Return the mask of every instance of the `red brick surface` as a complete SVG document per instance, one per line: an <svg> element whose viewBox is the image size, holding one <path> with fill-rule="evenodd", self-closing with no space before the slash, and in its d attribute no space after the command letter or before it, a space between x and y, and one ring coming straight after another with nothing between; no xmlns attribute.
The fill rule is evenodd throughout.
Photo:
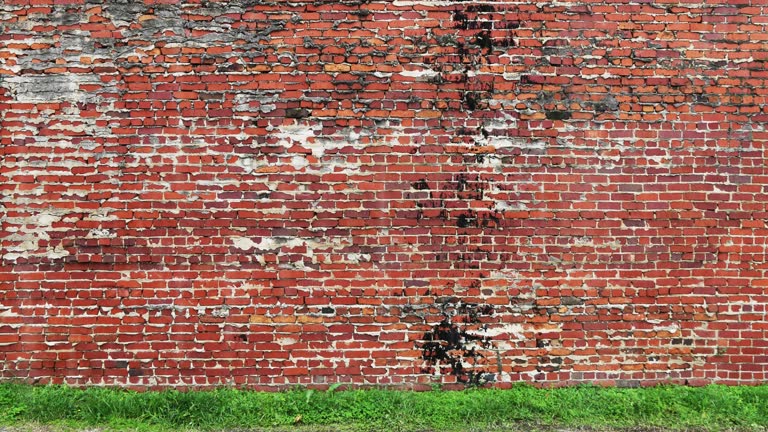
<svg viewBox="0 0 768 432"><path fill-rule="evenodd" d="M768 3L759 0L662 2L266 1L89 1L3 0L0 6L0 378L43 382L125 385L136 387L242 385L264 389L341 382L422 388L433 382L507 385L520 381L559 385L588 382L629 386L665 382L749 384L767 379L766 271L766 78Z"/></svg>

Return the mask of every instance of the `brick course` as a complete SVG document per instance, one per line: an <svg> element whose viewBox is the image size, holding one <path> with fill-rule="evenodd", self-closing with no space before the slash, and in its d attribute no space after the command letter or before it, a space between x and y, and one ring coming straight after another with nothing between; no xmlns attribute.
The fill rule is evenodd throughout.
<svg viewBox="0 0 768 432"><path fill-rule="evenodd" d="M268 389L339 382L419 388L491 383L502 388L520 380L550 386L591 382L627 386L664 382L752 384L768 379L766 226L767 12L768 3L757 0L657 2L278 1L94 1L4 0L0 5L0 377L31 382L129 386L139 388L234 385Z"/></svg>

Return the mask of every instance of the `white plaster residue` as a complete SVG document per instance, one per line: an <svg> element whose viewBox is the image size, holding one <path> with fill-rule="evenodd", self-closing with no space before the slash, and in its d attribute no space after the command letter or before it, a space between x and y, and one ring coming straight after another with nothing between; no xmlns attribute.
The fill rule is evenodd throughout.
<svg viewBox="0 0 768 432"><path fill-rule="evenodd" d="M87 84L102 85L101 80L94 74L68 74L66 75L11 76L5 78L3 86L9 89L17 102L31 102L63 101L74 102L83 101L96 96L81 89L81 85Z"/></svg>
<svg viewBox="0 0 768 432"><path fill-rule="evenodd" d="M106 207L100 207L87 216L86 216L85 220L100 221L107 221L116 220L118 217L115 215L111 214L110 209Z"/></svg>
<svg viewBox="0 0 768 432"><path fill-rule="evenodd" d="M347 262L349 263L358 264L362 262L370 262L371 258L370 254L351 253L346 255Z"/></svg>
<svg viewBox="0 0 768 432"><path fill-rule="evenodd" d="M248 175L252 172L261 168L269 166L268 162L252 157L241 157L237 160L236 165L241 167Z"/></svg>
<svg viewBox="0 0 768 432"><path fill-rule="evenodd" d="M504 137L495 137L493 136L488 138L488 143L498 149L505 148L537 149L542 150L546 149L546 142L542 141L531 141L523 139L516 139Z"/></svg>
<svg viewBox="0 0 768 432"><path fill-rule="evenodd" d="M499 172L503 168L503 158L496 155L489 154L485 154L482 158L482 165L485 167L493 168Z"/></svg>
<svg viewBox="0 0 768 432"><path fill-rule="evenodd" d="M514 281L521 280L522 276L519 271L513 270L492 270L489 277L491 279L500 279Z"/></svg>
<svg viewBox="0 0 768 432"><path fill-rule="evenodd" d="M330 238L326 237L324 238L306 238L302 240L307 247L311 249L316 249L322 251L333 251L341 249L352 244L352 240L348 238L334 237Z"/></svg>
<svg viewBox="0 0 768 432"><path fill-rule="evenodd" d="M604 152L602 151L597 153L597 155L598 159L603 160L614 162L617 162L621 160L621 155L620 153L614 154L609 153L611 152Z"/></svg>
<svg viewBox="0 0 768 432"><path fill-rule="evenodd" d="M674 334L681 330L677 323L670 323L672 324L664 325L657 325L652 328L656 332L669 332L670 334Z"/></svg>
<svg viewBox="0 0 768 432"><path fill-rule="evenodd" d="M731 59L728 53L727 55L726 53L727 59L736 64L752 62L755 62L754 57L751 56L747 58L735 58Z"/></svg>
<svg viewBox="0 0 768 432"><path fill-rule="evenodd" d="M571 240L571 244L575 246L607 247L613 250L617 250L621 248L621 242L618 240L606 241L604 238L599 241L595 241L595 239L589 236L583 236L581 237L575 237Z"/></svg>
<svg viewBox="0 0 768 432"><path fill-rule="evenodd" d="M291 164L296 170L300 170L308 166L310 164L309 163L306 158L299 156L295 156L291 158Z"/></svg>
<svg viewBox="0 0 768 432"><path fill-rule="evenodd" d="M216 308L211 311L211 316L213 316L219 318L225 318L229 316L230 314L230 307L227 305L223 305L220 307Z"/></svg>
<svg viewBox="0 0 768 432"><path fill-rule="evenodd" d="M86 130L86 125L82 124L68 123L58 123L50 126L50 130L56 130L70 132L78 134L83 134ZM73 160L69 162L74 162Z"/></svg>
<svg viewBox="0 0 768 432"><path fill-rule="evenodd" d="M278 127L275 136L280 140L279 144L286 145L297 143L305 146L309 143L309 139L315 137L322 128L322 125L318 124L313 125L299 124L289 125Z"/></svg>
<svg viewBox="0 0 768 432"><path fill-rule="evenodd" d="M400 75L407 77L418 78L425 78L429 79L439 75L439 72L429 69L422 69L420 70L404 70L400 72Z"/></svg>
<svg viewBox="0 0 768 432"><path fill-rule="evenodd" d="M393 5L398 7L407 6L448 6L460 4L464 4L467 2L464 0L401 0L394 0Z"/></svg>
<svg viewBox="0 0 768 432"><path fill-rule="evenodd" d="M477 333L485 337L496 337L502 335L509 335L517 339L523 339L525 331L523 324L506 324L496 327L489 327Z"/></svg>
<svg viewBox="0 0 768 432"><path fill-rule="evenodd" d="M672 162L668 156L658 155L651 155L653 156L646 155L645 157L649 162L654 162L647 165L654 165L663 167L668 168L673 166Z"/></svg>
<svg viewBox="0 0 768 432"><path fill-rule="evenodd" d="M274 92L260 91L262 92L248 93L243 93L236 95L234 100L235 106L235 111L242 112L250 112L257 107L260 112L265 113L273 111L277 108L276 102L278 102L280 98L279 92L275 91Z"/></svg>
<svg viewBox="0 0 768 432"><path fill-rule="evenodd" d="M33 218L33 220L36 219L36 225L39 227L51 227L52 223L57 222L61 220L61 216L59 216L47 213L38 214L36 218Z"/></svg>
<svg viewBox="0 0 768 432"><path fill-rule="evenodd" d="M572 244L576 246L583 246L594 245L594 243L592 237L588 236L585 236L581 237L574 237L572 240Z"/></svg>
<svg viewBox="0 0 768 432"><path fill-rule="evenodd" d="M512 116L503 112L505 118L501 119L490 119L484 122L483 128L489 132L494 131L501 131L513 129L517 129L517 120Z"/></svg>
<svg viewBox="0 0 768 432"><path fill-rule="evenodd" d="M50 240L49 231L53 230L52 224L61 220L63 216L52 210L51 211L43 212L30 216L22 217L4 217L3 221L7 223L8 228L6 230L11 233L5 239L10 245L5 248L6 252L2 255L3 259L14 261L20 258L25 258L35 255L44 255L51 259L57 259L69 255L69 252L65 250L62 246L52 247L48 247L43 251L38 251L40 240Z"/></svg>
<svg viewBox="0 0 768 432"><path fill-rule="evenodd" d="M100 229L97 228L90 230L86 237L87 238L95 238L99 239L104 238L113 238L118 237L116 233L108 229Z"/></svg>
<svg viewBox="0 0 768 432"><path fill-rule="evenodd" d="M70 255L69 251L65 250L62 245L59 245L54 248L53 249L49 248L46 253L46 256L50 259L59 259L64 257Z"/></svg>
<svg viewBox="0 0 768 432"><path fill-rule="evenodd" d="M496 183L490 185L490 189L487 195L488 199L494 202L493 210L501 212L506 211L514 211L527 210L528 206L526 202L506 199L510 197L510 192L501 189Z"/></svg>
<svg viewBox="0 0 768 432"><path fill-rule="evenodd" d="M336 135L327 137L320 138L318 137L311 141L312 142L305 141L303 145L311 150L313 155L319 159L329 150L335 150L342 149L346 147L361 148L360 138L363 136L369 136L370 132L366 130L359 132L356 131L352 128L345 128Z"/></svg>
<svg viewBox="0 0 768 432"><path fill-rule="evenodd" d="M360 171L361 164L356 161L350 161L350 159L343 156L333 156L331 157L325 157L321 164L319 165L319 169L314 169L312 172L324 174L327 173L339 173L352 174Z"/></svg>
<svg viewBox="0 0 768 432"><path fill-rule="evenodd" d="M254 248L259 245L251 240L251 239L243 237L237 237L232 240L233 246L239 249L244 250L249 250Z"/></svg>
<svg viewBox="0 0 768 432"><path fill-rule="evenodd" d="M262 251L273 250L285 247L290 248L304 245L304 242L297 238L273 237L263 237L256 242L249 238L241 237L237 237L232 240L234 247L243 250L257 250Z"/></svg>
<svg viewBox="0 0 768 432"><path fill-rule="evenodd" d="M526 204L521 202L513 202L501 200L495 200L493 210L498 212L509 211L520 211L527 210Z"/></svg>
<svg viewBox="0 0 768 432"><path fill-rule="evenodd" d="M282 346L291 345L296 344L298 341L296 339L288 337L282 337L284 338L279 338L275 340L276 343Z"/></svg>

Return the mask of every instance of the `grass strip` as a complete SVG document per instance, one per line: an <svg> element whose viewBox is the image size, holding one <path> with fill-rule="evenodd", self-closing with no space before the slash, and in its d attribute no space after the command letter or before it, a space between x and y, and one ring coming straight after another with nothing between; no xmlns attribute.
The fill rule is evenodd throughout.
<svg viewBox="0 0 768 432"><path fill-rule="evenodd" d="M404 431L489 429L518 424L530 424L546 427L586 427L600 429L661 428L669 430L766 430L768 426L768 386L745 387L709 386L705 387L661 386L645 388L608 388L585 386L550 389L540 389L520 384L508 390L484 389L420 392L381 390L320 391L301 389L285 392L269 393L223 388L210 391L186 391L137 392L112 388L75 389L63 386L35 386L12 383L0 384L0 425L9 426L30 423L55 424L80 428L99 427L115 430L145 430L160 431L270 428L300 424L314 426L334 425L349 430L400 430Z"/></svg>

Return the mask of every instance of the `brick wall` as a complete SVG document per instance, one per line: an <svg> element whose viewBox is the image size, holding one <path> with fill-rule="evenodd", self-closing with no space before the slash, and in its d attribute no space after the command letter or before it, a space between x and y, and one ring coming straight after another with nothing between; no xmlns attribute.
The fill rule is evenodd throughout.
<svg viewBox="0 0 768 432"><path fill-rule="evenodd" d="M240 385L269 388L340 382L426 388L432 383L505 385L521 381L543 384L754 383L768 379L766 224L766 110L767 3L759 0L660 2L278 1L89 1L5 0L0 3L0 218L0 378L41 382L123 385L138 387Z"/></svg>

